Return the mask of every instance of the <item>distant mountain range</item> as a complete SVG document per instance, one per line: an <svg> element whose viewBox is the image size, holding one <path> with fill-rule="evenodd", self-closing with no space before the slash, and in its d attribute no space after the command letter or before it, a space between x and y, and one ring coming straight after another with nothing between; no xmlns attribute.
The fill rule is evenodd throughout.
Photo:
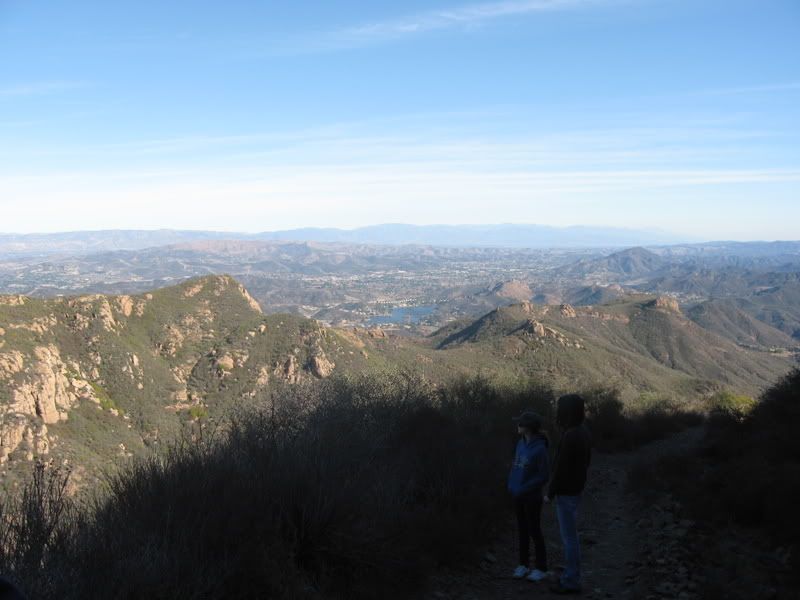
<svg viewBox="0 0 800 600"><path fill-rule="evenodd" d="M607 247L686 242L685 238L665 233L606 227L575 226L561 228L539 225L516 224L476 225L433 225L383 224L350 230L309 228L260 234L261 239L290 240L310 240L324 242L362 243L375 244L417 244L462 247L489 246L527 248L579 247Z"/></svg>
<svg viewBox="0 0 800 600"><path fill-rule="evenodd" d="M400 245L414 244L459 247L487 247L536 248L571 247L617 247L672 244L687 242L686 238L666 233L604 227L577 226L560 228L540 225L516 224L476 225L436 225L383 224L353 229L308 228L256 233L174 230L111 230L24 234L0 234L0 253L15 256L55 253L73 254L117 250L136 250L151 247L208 240L295 241L326 242L356 244Z"/></svg>

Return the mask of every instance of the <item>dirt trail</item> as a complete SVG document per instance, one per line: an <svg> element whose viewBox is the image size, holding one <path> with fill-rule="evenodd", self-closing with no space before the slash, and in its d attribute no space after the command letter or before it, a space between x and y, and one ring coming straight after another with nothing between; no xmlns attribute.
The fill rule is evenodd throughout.
<svg viewBox="0 0 800 600"><path fill-rule="evenodd" d="M581 541L584 598L626 598L640 600L663 598L690 600L697 597L690 573L691 552L684 540L693 523L680 519L680 507L667 498L653 505L644 506L639 498L627 491L627 478L630 467L640 461L655 461L661 456L695 445L702 435L702 428L693 428L664 440L652 443L630 453L608 454L595 453L579 513L579 530ZM441 572L437 575L423 598L427 600L489 600L528 597L558 597L548 592L548 584L514 580L509 576L517 563L515 525L510 515L508 525L501 536L471 570ZM554 507L545 505L543 512L543 523L551 570L558 570L563 560Z"/></svg>

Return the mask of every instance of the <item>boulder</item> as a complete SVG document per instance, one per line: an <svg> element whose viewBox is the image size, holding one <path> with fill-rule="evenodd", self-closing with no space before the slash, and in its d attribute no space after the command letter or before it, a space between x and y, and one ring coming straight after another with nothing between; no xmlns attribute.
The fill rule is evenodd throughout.
<svg viewBox="0 0 800 600"><path fill-rule="evenodd" d="M319 378L325 378L331 375L336 365L323 354L321 354L312 356L309 362L309 366L312 373Z"/></svg>
<svg viewBox="0 0 800 600"><path fill-rule="evenodd" d="M680 305L676 299L668 296L659 296L653 301L649 304L654 308L664 310L669 312L680 313Z"/></svg>
<svg viewBox="0 0 800 600"><path fill-rule="evenodd" d="M235 363L234 358L228 354L224 354L216 359L216 365L225 371L231 371L235 367Z"/></svg>
<svg viewBox="0 0 800 600"><path fill-rule="evenodd" d="M561 315L568 318L576 318L577 314L574 308L570 304L561 304L560 309Z"/></svg>

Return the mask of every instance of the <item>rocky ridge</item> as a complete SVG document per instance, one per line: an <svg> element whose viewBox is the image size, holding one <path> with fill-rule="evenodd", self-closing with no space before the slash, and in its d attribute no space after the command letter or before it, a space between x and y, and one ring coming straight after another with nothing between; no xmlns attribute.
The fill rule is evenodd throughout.
<svg viewBox="0 0 800 600"><path fill-rule="evenodd" d="M296 383L307 377L325 378L334 372L337 361L328 352L346 352L348 341L330 335L315 322L289 316L264 316L259 305L241 284L225 275L192 280L182 285L136 296L93 295L46 301L17 296L0 296L0 465L16 459L44 459L66 442L65 455L85 454L85 440L76 439L69 430L86 424L86 407L92 406L105 416L101 427L123 438L112 443L119 455L130 455L129 448L149 444L172 418L180 421L195 406L203 409L191 414L203 414L213 405L223 406L226 398L251 397L271 383ZM132 414L145 429L136 433ZM77 424L70 423L74 415L81 415Z"/></svg>

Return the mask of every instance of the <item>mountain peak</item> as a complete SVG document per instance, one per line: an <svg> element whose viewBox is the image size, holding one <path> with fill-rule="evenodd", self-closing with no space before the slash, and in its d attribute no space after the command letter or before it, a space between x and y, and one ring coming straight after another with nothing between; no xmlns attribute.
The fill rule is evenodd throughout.
<svg viewBox="0 0 800 600"><path fill-rule="evenodd" d="M533 295L533 293L530 288L525 282L517 280L511 280L497 283L491 290L496 296L503 298L507 298L521 302L529 301Z"/></svg>
<svg viewBox="0 0 800 600"><path fill-rule="evenodd" d="M233 293L242 297L247 303L252 310L260 314L263 312L259 304L246 289L245 287L230 275L209 275L196 278L190 279L178 285L176 289L181 290L185 298L190 298L205 292L217 297L227 294Z"/></svg>

